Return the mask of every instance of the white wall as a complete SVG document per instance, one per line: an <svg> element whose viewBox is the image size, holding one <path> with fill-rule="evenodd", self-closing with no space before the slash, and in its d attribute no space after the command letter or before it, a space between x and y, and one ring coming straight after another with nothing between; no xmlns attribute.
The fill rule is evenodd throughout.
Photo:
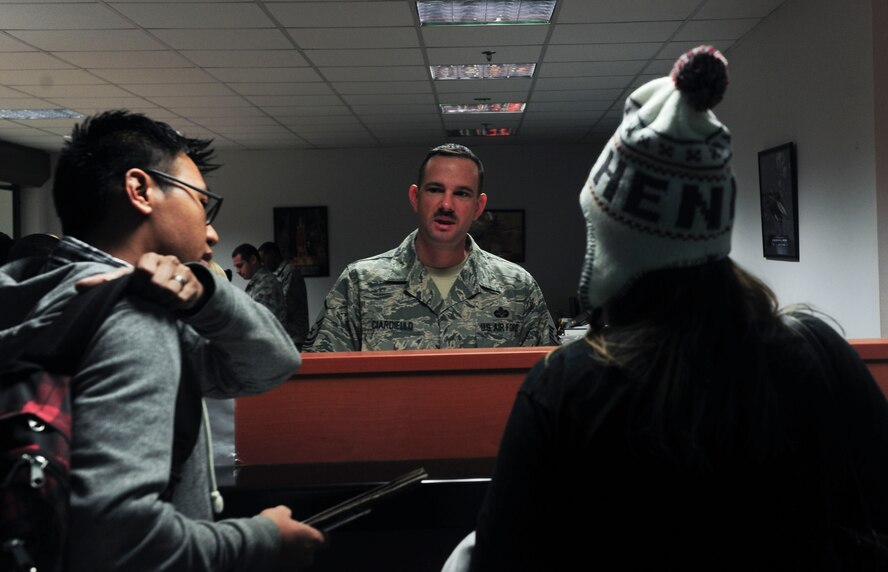
<svg viewBox="0 0 888 572"><path fill-rule="evenodd" d="M836 0L789 0L728 55L731 82L724 102L715 111L734 133L734 163L739 189L733 258L767 281L784 304L806 302L836 318L849 338L880 336L877 225L875 189L871 1L843 2ZM757 152L789 141L796 143L798 162L799 226L800 262L764 260L762 252Z"/></svg>

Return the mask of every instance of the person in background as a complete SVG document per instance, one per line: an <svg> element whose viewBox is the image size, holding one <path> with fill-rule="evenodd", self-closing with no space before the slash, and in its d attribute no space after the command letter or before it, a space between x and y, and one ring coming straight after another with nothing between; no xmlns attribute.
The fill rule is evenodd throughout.
<svg viewBox="0 0 888 572"><path fill-rule="evenodd" d="M578 294L592 321L587 337L556 349L532 369L517 394L500 446L495 471L474 531L451 556L444 569L535 571L598 568L609 570L865 570L873 541L888 523L888 403L854 349L834 329L806 310L780 311L773 292L729 258L736 188L731 166L731 134L711 110L727 89L727 61L714 47L700 46L678 59L670 76L651 81L629 95L621 124L598 158L579 197L589 236Z"/></svg>
<svg viewBox="0 0 888 572"><path fill-rule="evenodd" d="M300 356L275 316L237 289L230 287L197 261L210 261L218 236L212 224L223 199L208 189L203 174L215 168L209 141L184 137L168 125L128 111L109 111L88 118L74 128L57 161L52 197L65 234L38 273L23 274L33 266L20 260L0 268L0 298L5 306L0 316L0 358L14 358L29 349L22 346L51 322L79 290L130 272L132 293L117 303L97 332L72 379L73 399L68 538L64 569L70 571L257 571L309 565L325 538L320 531L292 519L288 506L268 508L255 517L213 521L222 508L213 473L200 397L229 397L265 392L289 378L300 365ZM173 475L173 457L184 459Z"/></svg>
<svg viewBox="0 0 888 572"><path fill-rule="evenodd" d="M308 306L306 284L303 276L298 266L292 262L284 260L277 244L269 241L262 244L258 249L262 263L267 270L273 273L282 286L286 307L286 317L284 321L284 326L297 348L301 349L308 333Z"/></svg>
<svg viewBox="0 0 888 572"><path fill-rule="evenodd" d="M283 288L275 276L262 265L258 250L252 244L244 243L235 248L232 254L232 264L240 277L248 281L245 291L252 299L268 308L283 325L286 319L286 305L283 292Z"/></svg>
<svg viewBox="0 0 888 572"><path fill-rule="evenodd" d="M472 151L462 145L446 144L430 150L420 166L417 183L409 187L408 198L418 218L418 227L394 250L348 264L325 299L324 307L309 335L305 351L350 351L557 345L554 324L541 291L532 276L520 266L482 250L468 233L470 226L483 212L488 198L482 191L484 171L481 161Z"/></svg>

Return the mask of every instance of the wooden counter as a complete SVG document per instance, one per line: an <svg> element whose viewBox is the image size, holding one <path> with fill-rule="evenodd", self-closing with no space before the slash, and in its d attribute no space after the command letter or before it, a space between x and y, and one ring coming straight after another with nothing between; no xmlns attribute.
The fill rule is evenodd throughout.
<svg viewBox="0 0 888 572"><path fill-rule="evenodd" d="M497 452L499 440L516 391L528 370L554 348L459 349L455 350L355 352L304 354L302 369L289 381L272 391L261 395L236 400L236 448L241 468L258 465L297 465L314 468L328 464L352 465L394 462L405 467L417 460L447 466L470 460L474 471L486 471ZM888 395L888 339L850 340L868 365L881 388Z"/></svg>

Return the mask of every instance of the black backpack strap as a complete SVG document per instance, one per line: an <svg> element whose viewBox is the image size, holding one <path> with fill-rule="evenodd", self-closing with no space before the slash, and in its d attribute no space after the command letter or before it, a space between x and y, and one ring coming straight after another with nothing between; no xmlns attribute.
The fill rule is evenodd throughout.
<svg viewBox="0 0 888 572"><path fill-rule="evenodd" d="M128 287L131 274L99 284L74 296L68 303L58 318L36 340L37 346L28 351L28 355L44 365L49 371L72 372L79 363L89 343L112 309Z"/></svg>

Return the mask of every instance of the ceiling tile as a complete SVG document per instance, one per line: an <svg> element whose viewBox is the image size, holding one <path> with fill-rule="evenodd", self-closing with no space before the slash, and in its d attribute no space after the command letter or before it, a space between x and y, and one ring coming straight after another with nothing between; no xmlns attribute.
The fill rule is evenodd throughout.
<svg viewBox="0 0 888 572"><path fill-rule="evenodd" d="M142 97L168 95L189 96L210 96L233 95L232 90L222 83L178 83L176 84L126 84L119 86Z"/></svg>
<svg viewBox="0 0 888 572"><path fill-rule="evenodd" d="M489 47L523 45L543 45L549 31L549 25L526 25L524 26L442 26L422 27L422 33L425 45L429 47L468 46Z"/></svg>
<svg viewBox="0 0 888 572"><path fill-rule="evenodd" d="M250 106L250 103L245 99L237 95L221 96L181 96L169 94L171 95L163 95L146 97L146 99L156 105L172 109L187 107L204 106L208 108L213 107L231 107Z"/></svg>
<svg viewBox="0 0 888 572"><path fill-rule="evenodd" d="M355 105L350 107L359 117L364 116L399 113L407 115L414 113L422 114L423 113L429 113L435 111L435 106L432 104L409 104L405 105Z"/></svg>
<svg viewBox="0 0 888 572"><path fill-rule="evenodd" d="M71 69L67 70L18 70L0 71L0 84L13 86L28 85L40 85L44 86L61 85L103 84L105 81L86 71Z"/></svg>
<svg viewBox="0 0 888 572"><path fill-rule="evenodd" d="M0 58L0 69L13 70L19 69L38 70L58 69L71 68L72 66L59 59L47 54L39 52L6 52Z"/></svg>
<svg viewBox="0 0 888 572"><path fill-rule="evenodd" d="M278 119L282 124L295 129L302 127L313 126L336 125L352 125L356 126L360 125L359 121L353 115L342 115L340 116L321 116L299 117L286 117Z"/></svg>
<svg viewBox="0 0 888 572"><path fill-rule="evenodd" d="M767 16L781 5L783 4L784 0L708 0L701 8L699 12L695 14L695 18L706 19L729 18L761 18Z"/></svg>
<svg viewBox="0 0 888 572"><path fill-rule="evenodd" d="M411 2L399 1L380 1L346 2L327 1L305 2L300 1L283 3L266 2L265 6L282 26L290 28L301 27L324 28L351 27L373 27L414 26Z"/></svg>
<svg viewBox="0 0 888 572"><path fill-rule="evenodd" d="M532 78L508 78L506 79L476 80L439 80L434 82L434 86L437 92L443 97L448 94L485 92L486 93L515 92L526 92L531 88Z"/></svg>
<svg viewBox="0 0 888 572"><path fill-rule="evenodd" d="M212 50L216 49L233 50L241 49L254 50L287 49L293 47L284 33L276 29L155 29L150 32L173 49L188 50Z"/></svg>
<svg viewBox="0 0 888 572"><path fill-rule="evenodd" d="M132 97L132 94L116 86L105 84L97 84L95 85L79 85L73 86L67 85L45 86L21 86L19 89L33 96L45 98L62 97L81 97L85 98L92 97Z"/></svg>
<svg viewBox="0 0 888 572"><path fill-rule="evenodd" d="M49 4L40 4L34 3L2 4L2 16L0 23L4 30L78 30L129 29L134 28L133 24L112 11L96 2L64 4L57 3Z"/></svg>
<svg viewBox="0 0 888 572"><path fill-rule="evenodd" d="M441 94L440 99L440 104L458 104L462 105L480 103L501 103L526 101L529 93L525 90L514 92L486 92L480 91L465 94L459 93ZM479 101L479 98L487 99L489 101Z"/></svg>
<svg viewBox="0 0 888 572"><path fill-rule="evenodd" d="M700 0L597 0L593 1L571 1L561 2L558 18L558 24L592 22L622 22L668 20L684 20L690 17L699 4Z"/></svg>
<svg viewBox="0 0 888 572"><path fill-rule="evenodd" d="M551 44L619 43L629 39L637 41L643 39L649 42L654 41L665 41L671 37L682 23L677 21L675 22L648 22L626 23L586 24L559 24L555 29L551 38Z"/></svg>
<svg viewBox="0 0 888 572"><path fill-rule="evenodd" d="M427 50L429 63L433 65L441 65L487 63L487 55L482 51L495 51L490 60L495 63L536 63L539 59L542 47L538 45L530 45L528 46L511 46L499 47L494 50L488 50L484 47L467 48L463 47L431 48Z"/></svg>
<svg viewBox="0 0 888 572"><path fill-rule="evenodd" d="M327 106L270 106L265 108L269 114L279 119L286 117L301 117L337 115L352 115L352 111L344 105L329 105Z"/></svg>
<svg viewBox="0 0 888 572"><path fill-rule="evenodd" d="M214 78L201 69L192 67L190 68L121 69L103 69L93 71L96 75L110 82L120 84L153 84L176 83L204 83L213 82Z"/></svg>
<svg viewBox="0 0 888 572"><path fill-rule="evenodd" d="M322 80L314 70L310 68L287 67L289 68L213 68L208 70L213 76L221 81L239 83L255 82L272 83L309 82Z"/></svg>
<svg viewBox="0 0 888 572"><path fill-rule="evenodd" d="M647 62L640 60L635 61L591 62L547 62L538 67L537 73L540 78L549 77L605 76L632 76L641 72Z"/></svg>
<svg viewBox="0 0 888 572"><path fill-rule="evenodd" d="M115 108L124 108L129 109L136 106L140 106L151 105L144 99L133 96L123 97L88 97L84 98L68 97L56 97L46 99L59 105L85 113L93 113L97 111Z"/></svg>
<svg viewBox="0 0 888 572"><path fill-rule="evenodd" d="M256 105L263 107L270 106L312 106L317 105L321 106L341 104L341 99L336 95L258 95L254 96L246 96L245 99Z"/></svg>
<svg viewBox="0 0 888 572"><path fill-rule="evenodd" d="M218 2L196 3L168 2L170 3L132 3L116 4L115 8L139 26L146 28L163 28L167 29L184 28L204 29L209 28L230 28L234 29L255 28L273 28L274 24L258 5L244 2L236 3L222 3Z"/></svg>
<svg viewBox="0 0 888 572"><path fill-rule="evenodd" d="M733 19L731 20L696 21L687 22L675 36L674 41L722 40L726 39L733 40L740 38L761 21L757 19Z"/></svg>
<svg viewBox="0 0 888 572"><path fill-rule="evenodd" d="M181 55L187 58L195 64L201 67L212 68L224 67L228 68L241 67L275 67L279 68L288 67L300 67L309 65L305 59L295 50L194 50L180 51Z"/></svg>
<svg viewBox="0 0 888 572"><path fill-rule="evenodd" d="M664 46L662 42L650 42L648 43L596 44L566 44L552 45L547 48L543 62L601 61L634 60L650 59Z"/></svg>
<svg viewBox="0 0 888 572"><path fill-rule="evenodd" d="M104 30L99 33L86 34L82 31L66 30L10 31L10 34L42 50L51 51L97 51L102 50L123 51L162 50L166 48L163 44L142 30L130 29L132 30Z"/></svg>
<svg viewBox="0 0 888 572"><path fill-rule="evenodd" d="M22 42L10 36L13 34L7 35L0 32L0 52L18 52L35 51L36 48L29 46L23 42Z"/></svg>
<svg viewBox="0 0 888 572"><path fill-rule="evenodd" d="M421 52L417 49L361 49L359 50L305 50L304 54L311 62L320 67L329 66L398 66L423 65L424 61Z"/></svg>
<svg viewBox="0 0 888 572"><path fill-rule="evenodd" d="M535 85L535 90L582 89L610 89L614 88L621 89L626 86L627 80L626 76L574 77L547 78L542 78L538 79Z"/></svg>
<svg viewBox="0 0 888 572"><path fill-rule="evenodd" d="M381 66L356 67L348 66L346 67L323 67L319 69L326 79L333 82L346 81L367 81L371 82L382 81L408 81L429 80L429 70L424 66L395 66L391 67Z"/></svg>
<svg viewBox="0 0 888 572"><path fill-rule="evenodd" d="M245 107L241 106L233 107L209 107L200 106L196 107L176 107L176 113L182 116L190 118L198 123L203 118L226 117L234 116L247 117L266 117L267 115L261 110L252 106Z"/></svg>
<svg viewBox="0 0 888 572"><path fill-rule="evenodd" d="M84 52L55 52L56 56L79 67L98 69L129 68L173 68L177 67L188 68L194 65L174 51L86 51Z"/></svg>
<svg viewBox="0 0 888 572"><path fill-rule="evenodd" d="M300 83L294 82L288 83L227 83L228 87L242 95L331 95L335 93L328 84L319 82L304 82Z"/></svg>
<svg viewBox="0 0 888 572"><path fill-rule="evenodd" d="M557 101L613 102L617 101L621 96L624 90L618 89L612 89L608 90L570 90L548 91L535 90L530 98L530 102Z"/></svg>
<svg viewBox="0 0 888 572"><path fill-rule="evenodd" d="M381 105L388 104L424 104L435 105L435 98L431 93L411 94L393 93L385 95L375 95L371 94L361 95L347 95L343 96L344 100L350 105Z"/></svg>
<svg viewBox="0 0 888 572"><path fill-rule="evenodd" d="M337 82L333 83L333 87L339 94L374 94L397 93L407 94L408 93L432 93L431 81L413 81L411 82Z"/></svg>
<svg viewBox="0 0 888 572"><path fill-rule="evenodd" d="M286 30L301 49L313 49L404 48L420 47L415 29L412 27L381 28L291 28Z"/></svg>

